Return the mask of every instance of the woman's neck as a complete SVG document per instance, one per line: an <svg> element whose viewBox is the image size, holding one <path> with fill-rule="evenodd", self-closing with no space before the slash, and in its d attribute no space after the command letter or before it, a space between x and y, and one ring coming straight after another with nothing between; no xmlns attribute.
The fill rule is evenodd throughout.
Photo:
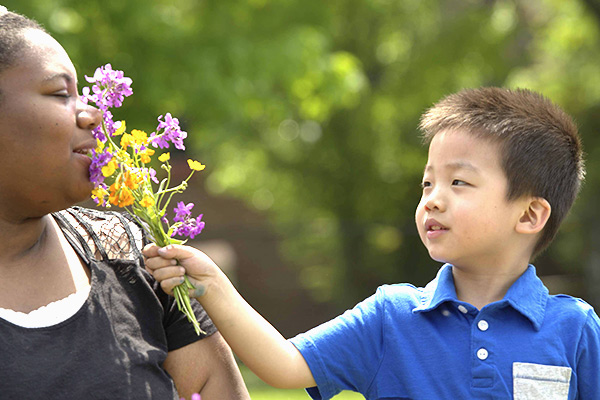
<svg viewBox="0 0 600 400"><path fill-rule="evenodd" d="M51 227L50 218L49 214L39 218L18 219L0 218L0 268L23 263L41 256L47 243Z"/></svg>
<svg viewBox="0 0 600 400"><path fill-rule="evenodd" d="M0 307L22 312L29 312L49 303L66 297L82 288L90 286L90 271L70 245L51 215L47 215L36 220L30 220L17 224L8 224L5 219L0 221Z"/></svg>

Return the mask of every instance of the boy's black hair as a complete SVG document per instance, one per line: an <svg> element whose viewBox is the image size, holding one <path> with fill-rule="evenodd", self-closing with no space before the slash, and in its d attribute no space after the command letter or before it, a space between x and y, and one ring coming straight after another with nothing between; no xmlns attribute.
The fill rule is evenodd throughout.
<svg viewBox="0 0 600 400"><path fill-rule="evenodd" d="M446 97L432 107L422 116L420 126L427 143L441 130L465 130L480 137L490 139L499 144L501 153L501 163L508 180L507 200L512 200L525 196L534 196L546 199L551 205L551 214L533 251L532 256L536 256L548 246L555 236L562 221L571 207L579 191L585 175L583 152L577 128L571 117L545 97L537 93L523 89L511 90L492 87L475 89L467 89Z"/></svg>

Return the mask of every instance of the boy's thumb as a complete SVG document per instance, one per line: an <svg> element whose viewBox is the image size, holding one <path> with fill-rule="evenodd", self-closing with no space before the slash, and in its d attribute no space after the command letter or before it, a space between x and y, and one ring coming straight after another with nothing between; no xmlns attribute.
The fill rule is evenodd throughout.
<svg viewBox="0 0 600 400"><path fill-rule="evenodd" d="M173 259L184 260L192 256L193 255L189 248L181 245L172 244L158 249L158 253L161 257L169 259Z"/></svg>

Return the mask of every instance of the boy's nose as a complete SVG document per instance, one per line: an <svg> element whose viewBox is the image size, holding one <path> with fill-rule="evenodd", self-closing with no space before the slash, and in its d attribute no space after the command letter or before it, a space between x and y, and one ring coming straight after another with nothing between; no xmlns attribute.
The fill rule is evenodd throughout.
<svg viewBox="0 0 600 400"><path fill-rule="evenodd" d="M430 195L426 200L424 206L425 210L429 212L430 211L435 210L440 211L444 211L445 209L444 203L441 198L440 194L436 191Z"/></svg>
<svg viewBox="0 0 600 400"><path fill-rule="evenodd" d="M97 108L84 103L80 100L78 101L77 118L77 123L80 128L93 130L95 128L100 125L102 118L102 112Z"/></svg>

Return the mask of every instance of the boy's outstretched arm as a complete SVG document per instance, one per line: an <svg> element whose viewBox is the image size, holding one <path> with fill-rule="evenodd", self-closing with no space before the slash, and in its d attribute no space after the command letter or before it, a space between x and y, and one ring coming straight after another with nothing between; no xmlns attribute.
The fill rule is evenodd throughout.
<svg viewBox="0 0 600 400"><path fill-rule="evenodd" d="M151 243L144 248L143 253L146 258L146 268L160 284L165 292L171 293L174 286L182 284L183 275L187 274L196 288L191 295L198 299L236 355L260 378L269 385L280 388L303 388L316 386L313 376L304 358L294 345L288 341L267 321L250 306L239 294L226 276L210 258L199 250L188 246L171 245L161 248Z"/></svg>

